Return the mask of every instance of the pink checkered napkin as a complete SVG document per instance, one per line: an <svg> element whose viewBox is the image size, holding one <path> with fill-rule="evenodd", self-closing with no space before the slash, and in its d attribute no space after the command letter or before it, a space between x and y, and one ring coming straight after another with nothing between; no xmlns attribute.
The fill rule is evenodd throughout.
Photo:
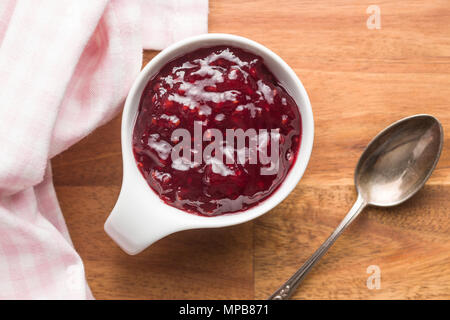
<svg viewBox="0 0 450 320"><path fill-rule="evenodd" d="M183 37L207 31L208 0L79 0L52 0L30 1L1 0L0 5L0 255L0 299L83 299L92 297L85 279L83 263L73 247L53 186L49 159L78 141L97 127L109 121L119 110L133 81L139 72L142 61L142 46L159 49Z"/></svg>

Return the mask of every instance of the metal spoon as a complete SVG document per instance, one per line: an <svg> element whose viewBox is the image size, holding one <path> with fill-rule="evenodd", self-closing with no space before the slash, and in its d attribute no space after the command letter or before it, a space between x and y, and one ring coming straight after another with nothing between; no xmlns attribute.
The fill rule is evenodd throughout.
<svg viewBox="0 0 450 320"><path fill-rule="evenodd" d="M310 270L328 250L338 237L351 223L367 205L386 207L398 205L411 197L423 186L430 176L436 165L440 156L443 144L443 127L437 119L429 115L416 115L397 121L379 133L368 145L360 158L355 170L355 183L358 194L356 202L337 228L321 246L286 283L281 286L269 299L274 300L281 300L289 298Z"/></svg>

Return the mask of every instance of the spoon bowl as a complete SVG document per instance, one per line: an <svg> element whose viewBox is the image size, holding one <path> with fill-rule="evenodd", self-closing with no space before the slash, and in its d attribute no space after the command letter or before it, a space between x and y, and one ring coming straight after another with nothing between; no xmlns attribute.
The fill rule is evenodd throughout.
<svg viewBox="0 0 450 320"><path fill-rule="evenodd" d="M367 204L386 207L398 205L413 196L426 182L437 164L443 146L443 127L435 117L428 115L415 115L395 122L377 135L369 144L363 153L357 165L355 172L355 186Z"/></svg>

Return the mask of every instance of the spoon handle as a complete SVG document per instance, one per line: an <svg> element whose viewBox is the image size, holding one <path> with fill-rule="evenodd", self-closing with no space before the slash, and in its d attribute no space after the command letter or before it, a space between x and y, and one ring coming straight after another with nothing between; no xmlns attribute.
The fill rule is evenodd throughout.
<svg viewBox="0 0 450 320"><path fill-rule="evenodd" d="M329 237L316 251L300 268L297 272L278 289L273 295L269 297L269 300L282 300L289 299L310 270L328 250L340 235L347 227L359 214L363 210L367 204L359 194L355 203L348 213L336 229Z"/></svg>

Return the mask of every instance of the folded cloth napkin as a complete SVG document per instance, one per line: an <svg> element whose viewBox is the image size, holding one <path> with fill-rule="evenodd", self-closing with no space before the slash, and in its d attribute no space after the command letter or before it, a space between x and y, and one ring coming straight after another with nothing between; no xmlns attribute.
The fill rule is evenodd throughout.
<svg viewBox="0 0 450 320"><path fill-rule="evenodd" d="M83 263L74 249L55 194L49 159L66 149L117 114L132 83L141 68L143 47L160 49L181 38L207 31L208 0L52 0L30 1L2 0L0 4L0 250L0 299L81 299L93 298L85 279Z"/></svg>

